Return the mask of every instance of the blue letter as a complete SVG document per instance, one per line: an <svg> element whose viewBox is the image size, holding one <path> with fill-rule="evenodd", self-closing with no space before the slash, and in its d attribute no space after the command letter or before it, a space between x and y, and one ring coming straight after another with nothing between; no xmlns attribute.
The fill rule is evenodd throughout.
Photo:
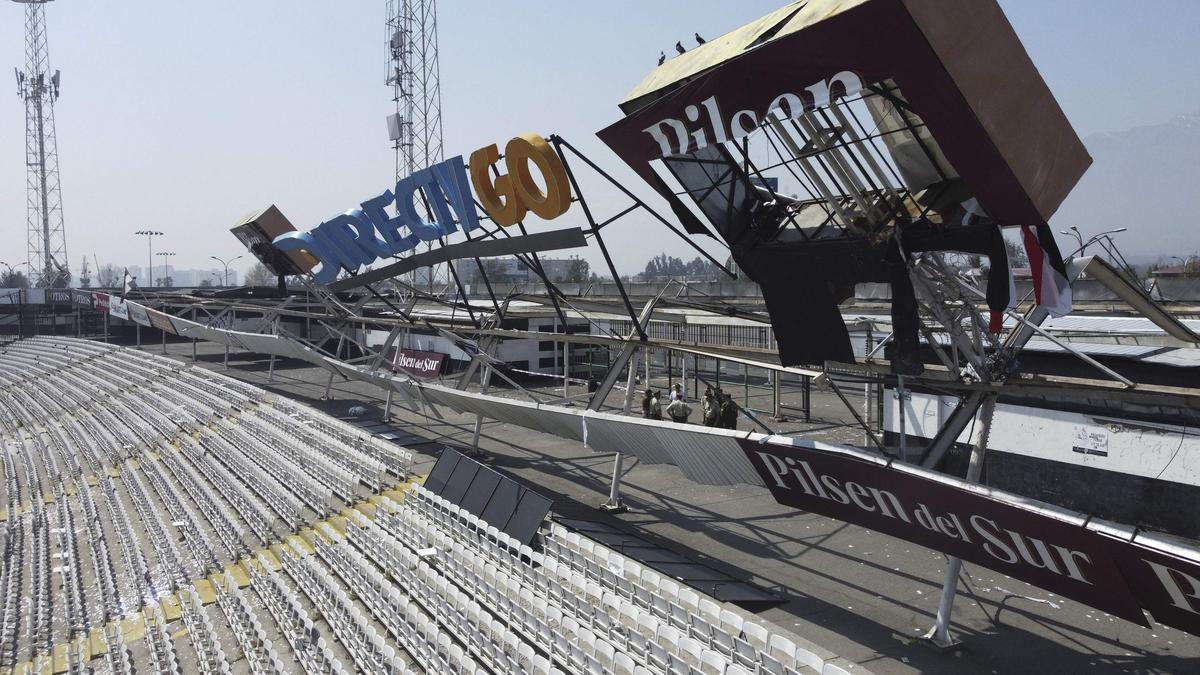
<svg viewBox="0 0 1200 675"><path fill-rule="evenodd" d="M272 244L281 251L300 250L305 251L317 258L320 262L319 267L313 269L314 281L321 284L327 284L335 280L340 267L335 255L321 242L316 239L311 231L305 232L292 231L280 235L273 240Z"/></svg>
<svg viewBox="0 0 1200 675"><path fill-rule="evenodd" d="M436 223L425 223L417 213L413 204L413 200L418 188L415 175L397 181L395 193L396 208L400 218L404 219L413 233L422 241L436 241L443 234Z"/></svg>
<svg viewBox="0 0 1200 675"><path fill-rule="evenodd" d="M401 228L409 226L402 216L390 217L384 208L393 202L393 195L390 190L386 190L383 194L365 201L361 205L363 211L367 217L380 232L390 248L390 253L394 255L413 249L419 241L418 237L412 233L406 236L401 235Z"/></svg>
<svg viewBox="0 0 1200 675"><path fill-rule="evenodd" d="M464 232L469 232L479 227L478 217L470 188L469 179L461 156L457 156L431 167L439 186L452 207ZM449 218L448 210L445 217ZM443 217L439 211L439 218Z"/></svg>

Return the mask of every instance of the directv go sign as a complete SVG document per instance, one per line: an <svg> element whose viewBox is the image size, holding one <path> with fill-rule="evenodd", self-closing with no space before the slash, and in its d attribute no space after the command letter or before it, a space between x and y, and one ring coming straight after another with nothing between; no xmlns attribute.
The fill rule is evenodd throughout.
<svg viewBox="0 0 1200 675"><path fill-rule="evenodd" d="M504 156L507 173L492 179L488 172L500 157L495 143L471 153L469 182L461 155L424 169L398 181L394 190L388 190L306 232L292 231L276 237L272 244L281 251L302 250L317 258L321 263L313 272L315 283L328 284L335 280L340 269L353 271L380 258L393 256L412 250L421 242L432 242L457 231L456 218L465 233L480 227L473 199L477 198L492 221L505 228L521 221L529 211L548 221L567 212L571 202L571 191L564 165L555 151L540 135L526 132L507 142ZM419 194L434 218L435 222L424 222L413 204ZM544 193L532 176L532 166L537 167L546 186ZM390 216L385 208L393 204L397 215Z"/></svg>

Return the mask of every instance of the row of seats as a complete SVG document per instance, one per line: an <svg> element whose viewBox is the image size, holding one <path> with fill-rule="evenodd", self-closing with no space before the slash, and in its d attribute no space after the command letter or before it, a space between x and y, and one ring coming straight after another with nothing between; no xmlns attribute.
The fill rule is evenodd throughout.
<svg viewBox="0 0 1200 675"><path fill-rule="evenodd" d="M536 649L534 641L499 614L487 596L464 593L430 565L412 545L403 543L372 523L359 517L350 522L345 532L345 541L355 548L347 550L342 542L331 545L317 544L318 552L332 557L331 551L340 549L343 559L333 568L343 575L359 573L368 575L376 584L384 582L381 570L393 570L391 583L396 584L381 591L412 600L406 603L401 599L407 615L424 614L456 638L445 651L455 658L460 651L496 672L527 672L542 675L564 672L553 665L545 649ZM465 663L459 668L468 673L473 664ZM377 569L373 569L365 560L370 560Z"/></svg>
<svg viewBox="0 0 1200 675"><path fill-rule="evenodd" d="M152 663L156 672L165 675L180 675L181 671L173 643L170 639L167 631L166 622L161 607L153 604L147 611L150 616L145 619L145 633L144 637Z"/></svg>
<svg viewBox="0 0 1200 675"><path fill-rule="evenodd" d="M266 450L297 466L303 466L308 473L338 498L346 502L352 502L359 497L356 487L358 483L356 476L330 459L301 444L291 440L275 428L250 422L240 427Z"/></svg>
<svg viewBox="0 0 1200 675"><path fill-rule="evenodd" d="M164 453L162 459L184 491L206 516L230 559L237 559L248 555L250 550L245 542L243 529L239 522L223 509L210 489L205 486L190 462L183 460L171 453Z"/></svg>
<svg viewBox="0 0 1200 675"><path fill-rule="evenodd" d="M43 502L39 500L32 500L32 509L26 520L30 527L32 546L30 560L32 564L31 569L32 595L28 610L30 618L26 640L31 657L42 651L48 651L53 645L53 631L55 593L51 575L52 562L49 532L51 528Z"/></svg>
<svg viewBox="0 0 1200 675"><path fill-rule="evenodd" d="M408 664L386 641L343 588L335 582L324 568L315 564L311 558L299 554L304 550L293 540L291 546L296 547L292 552L281 546L276 551L284 569L300 588L307 594L349 653L361 672L383 675L404 675L408 670ZM444 663L436 663L440 667L426 668L435 672L447 672ZM414 657L420 659L425 655L417 652Z"/></svg>
<svg viewBox="0 0 1200 675"><path fill-rule="evenodd" d="M231 504L238 515L248 525L250 530L257 538L260 545L265 545L276 539L277 535L273 526L273 519L266 505L254 497L240 480L217 462L212 461L207 453L192 445L183 445L183 453L205 476L215 487L224 500Z"/></svg>
<svg viewBox="0 0 1200 675"><path fill-rule="evenodd" d="M531 548L418 486L401 502L374 495L375 509L343 510L405 475L411 454L342 422L202 369L126 350L60 339L13 345L16 363L38 376L25 378L0 355L0 394L18 403L0 415L0 434L15 459L5 458L6 484L19 495L55 494L51 523L89 520L84 557L92 556L95 599L105 607L83 622L148 603L145 663L129 664L172 673L182 659L163 643L165 616L153 603L162 593L175 591L201 672L224 673L236 662L253 673L286 673L296 665L307 673L499 673L639 675L780 675L829 670L825 656L733 606L718 602L618 553L551 524ZM18 542L29 575L35 506L21 512ZM204 608L191 581L203 577L215 580L216 606ZM81 544L58 534L36 558ZM63 598L64 615L77 624L76 599ZM238 589L237 559L248 577L248 588ZM119 655L109 656L113 672L126 672ZM109 550L104 540L115 535L121 544ZM315 517L328 519L304 530ZM224 654L222 642L239 653ZM70 393L56 398L54 386Z"/></svg>
<svg viewBox="0 0 1200 675"><path fill-rule="evenodd" d="M334 654L318 630L316 625L300 602L296 591L282 581L280 577L272 568L272 562L260 552L254 564L248 566L251 586L275 621L277 627L292 648L305 671L310 675L344 675L348 672L345 666Z"/></svg>
<svg viewBox="0 0 1200 675"><path fill-rule="evenodd" d="M266 505L283 519L290 530L300 529L307 521L301 517L306 505L285 483L281 483L252 463L219 435L200 436L199 443L229 474L238 476Z"/></svg>
<svg viewBox="0 0 1200 675"><path fill-rule="evenodd" d="M87 603L75 534L75 524L65 491L61 483L56 486L56 516L57 522L54 531L57 535L61 564L59 568L62 579L60 587L65 597L69 635L85 632L90 624L86 612Z"/></svg>
<svg viewBox="0 0 1200 675"><path fill-rule="evenodd" d="M279 654L247 599L238 586L237 579L227 570L214 586L219 606L224 614L245 657L249 670L255 675L281 675L288 672Z"/></svg>
<svg viewBox="0 0 1200 675"><path fill-rule="evenodd" d="M137 544L128 513L122 500L118 496L116 487L111 477L104 475L99 478L98 482L104 501L110 524L116 533L124 562L125 591L116 599L117 611L105 619L118 615L123 607L151 601L153 597L152 579L150 567L142 550ZM107 546L99 547L93 546L93 558L107 553ZM103 531L98 518L92 523L95 530Z"/></svg>
<svg viewBox="0 0 1200 675"><path fill-rule="evenodd" d="M321 517L332 514L333 498L333 491L307 472L304 467L275 452L271 452L244 430L247 425L220 425L217 429L218 435L250 461L265 470L280 486L284 486L310 509Z"/></svg>
<svg viewBox="0 0 1200 675"><path fill-rule="evenodd" d="M813 651L798 645L788 637L768 631L762 624L746 620L746 616L702 595L587 538L557 525L551 529L552 536L545 538L543 563L552 569L568 567L572 571L616 589L619 594L631 599L640 610L649 612L661 623L669 623L683 636L713 647L725 656L742 664L775 673L807 667L819 671L824 667L823 659Z"/></svg>
<svg viewBox="0 0 1200 675"><path fill-rule="evenodd" d="M90 551L88 558L92 561L93 576L99 596L98 608L99 613L98 622L105 622L120 614L122 608L117 574L112 562L113 557L109 549L107 540L103 532L100 513L91 490L83 489L78 492L86 535L85 540L88 544Z"/></svg>
<svg viewBox="0 0 1200 675"><path fill-rule="evenodd" d="M503 582L531 588L557 602L563 611L591 625L599 635L620 644L622 633L630 638L624 645L637 656L646 658L662 671L691 669L708 672L738 668L753 672L783 673L825 669L824 659L814 651L751 620L739 609L717 603L615 552L562 529L553 529L554 535L544 538L545 552L540 554L479 526L474 517L419 486L412 491L414 511L496 562L508 557L508 569L517 571ZM452 559L465 557L464 562L479 561L472 553L458 553L454 545L443 541ZM641 644L646 636L653 636L658 646L675 647L666 654L653 654L654 643ZM431 528L428 536L437 541L437 532Z"/></svg>
<svg viewBox="0 0 1200 675"><path fill-rule="evenodd" d="M113 349L70 349L74 356L58 352L20 355L6 362L5 375L23 371L23 378L5 377L4 400L4 428L9 434L23 426L14 442L28 446L15 453L24 471L5 471L12 513L23 503L29 513L6 523L6 527L31 536L5 537L11 555L6 557L4 585L21 588L22 572L31 574L34 594L21 605L23 592L9 593L13 601L4 606L13 639L5 642L14 646L5 660L8 666L18 659L16 633L23 624L26 649L20 656L33 657L45 652L61 636L50 629L55 620L54 602L62 602L68 635L92 623L82 609L88 603L81 596L81 561L74 538L73 514L63 484L68 480L75 482L80 512L86 517L98 607L94 620L106 620L130 605L121 599L118 580L92 491L81 484L80 454L93 475L106 482L105 467L118 467L137 450L161 450L169 434L160 430L172 422L160 412L166 405L184 409L187 418L205 414L202 405L185 406L180 398L161 388L163 376L133 365L99 364ZM114 491L107 496L113 527L122 543L127 578L138 588L132 597L147 601L157 593L128 520L123 517L123 503ZM146 515L157 509L148 500L143 485L124 486L138 510L145 529L170 562L164 568L182 568L184 557L172 546L173 537ZM153 463L144 467L159 499L173 512L183 508ZM49 581L51 557L62 561L59 571L64 580L56 594ZM56 505L48 515L42 508L42 495L53 496ZM65 527L49 527L46 516L56 517ZM193 575L189 571L176 574L176 584ZM46 539L53 529L57 555ZM25 554L24 540L33 542L32 555ZM209 395L195 388L188 393L199 398ZM102 460L96 453L99 447L109 452ZM40 481L35 465L44 468ZM32 499L21 499L23 488ZM193 543L198 538L190 535L184 540ZM40 463L28 455L31 449Z"/></svg>
<svg viewBox="0 0 1200 675"><path fill-rule="evenodd" d="M175 537L168 534L159 511L153 507L146 490L137 471L122 471L121 478L141 523L143 530L150 539L150 543L160 563L158 569L168 578L159 580L159 584L175 588L185 586L191 578L197 577L195 560L190 570L177 546Z"/></svg>
<svg viewBox="0 0 1200 675"><path fill-rule="evenodd" d="M536 579L536 573L516 556L498 553L504 549L496 545L496 533L481 528L475 542L492 554L480 555L480 550L458 541L410 508L402 508L395 516L385 515L376 519L390 535L409 540L408 546L427 547L441 554L430 558L439 573L454 584L456 593L477 597L492 609L499 621L513 628L533 644L540 645L553 665L569 672L618 673L653 672L641 666L624 633L614 629L615 615L609 613L598 597L586 615L556 601L547 592L546 579Z"/></svg>
<svg viewBox="0 0 1200 675"><path fill-rule="evenodd" d="M5 622L3 666L11 666L21 658L37 658L60 640L156 598L164 588L164 580L151 578L163 569L171 587L192 579L210 554L196 515L178 496L179 487L146 452L162 453L173 436L172 409L189 418L210 414L200 404L189 406L164 385L167 376L146 368L113 362L113 349L56 348L44 354L25 342L17 344L26 354L4 354L0 361L0 408L3 420L6 502L13 517L6 521L5 562L0 584L10 591L0 605ZM124 511L124 504L107 473L119 470L121 490L134 505L144 533L157 551L161 566L149 567L141 553L143 545ZM191 556L182 555L167 527L179 528L182 521L192 523L182 527ZM75 535L75 513L85 520L88 545L80 552ZM94 582L92 603L82 586L83 566L90 559ZM124 460L135 454L142 455L142 472L132 471ZM62 584L51 584L52 560L57 561ZM110 552L107 539L115 533L122 546ZM223 514L229 508L210 501L211 514ZM159 502L171 516L171 526L161 521ZM194 388L187 393L199 400L211 394ZM87 465L89 481L99 486L94 494L80 462ZM67 627L63 634L51 629L58 621ZM155 499L150 498L143 480L154 487ZM96 496L108 503L103 517ZM34 591L32 596L20 591L25 582ZM207 624L200 615L192 613L201 628ZM116 673L126 669L121 663L114 663ZM113 561L121 561L119 575Z"/></svg>
<svg viewBox="0 0 1200 675"><path fill-rule="evenodd" d="M187 560L191 578L213 572L221 567L221 561L205 529L200 526L202 519L195 509L195 504L189 500L181 498L181 492L175 483L169 480L161 462L150 461L145 463L141 468L170 517L172 526L180 533L180 537L191 554Z"/></svg>
<svg viewBox="0 0 1200 675"><path fill-rule="evenodd" d="M272 406L265 406L259 409L259 417L276 429L299 441L303 447L326 449L325 456L354 476L358 482L374 491L379 491L382 486L383 475L386 471L384 464L344 444L328 442L309 428L313 423L312 419L296 413L288 414Z"/></svg>
<svg viewBox="0 0 1200 675"><path fill-rule="evenodd" d="M178 595L182 617L187 627L190 640L197 657L197 666L202 675L229 675L231 671L228 659L215 632L214 625L194 589L188 587L181 590Z"/></svg>
<svg viewBox="0 0 1200 675"><path fill-rule="evenodd" d="M350 546L348 530L346 539L326 523L321 529L326 539L314 539L313 544L320 559L356 593L374 613L418 659L444 661L449 672L465 675L481 672L517 672L516 654L504 652L498 648L516 639L511 635L496 634L496 643L490 647L468 641L469 632L464 631L465 610L454 616L448 609L448 596L442 587L435 585L427 565L422 566L416 554L410 551L404 560L364 545ZM436 634L436 642L421 638L431 630Z"/></svg>
<svg viewBox="0 0 1200 675"><path fill-rule="evenodd" d="M369 435L364 435L359 428L332 417L307 415L303 407L285 399L279 399L274 406L287 415L304 420L309 429L328 440L343 444L384 465L387 471L397 477L404 477L412 460L410 451L399 449L393 444Z"/></svg>
<svg viewBox="0 0 1200 675"><path fill-rule="evenodd" d="M0 667L10 668L17 662L18 632L21 626L20 618L24 573L26 569L23 520L11 516L18 508L20 493L16 476L16 469L10 449L11 443L5 442L4 465L8 500L6 506L10 517L6 520L3 553L4 564L0 572L0 636Z"/></svg>

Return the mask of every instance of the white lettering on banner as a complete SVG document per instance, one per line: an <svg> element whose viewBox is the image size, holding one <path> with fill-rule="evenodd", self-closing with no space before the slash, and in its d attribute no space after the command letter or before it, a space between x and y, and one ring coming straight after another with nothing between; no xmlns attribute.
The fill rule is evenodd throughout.
<svg viewBox="0 0 1200 675"><path fill-rule="evenodd" d="M1143 559L1152 569L1171 599L1171 603L1178 608L1196 614L1200 614L1198 606L1192 599L1200 600L1200 580L1190 575L1147 559ZM1190 588L1186 594L1181 586L1180 582L1186 583Z"/></svg>
<svg viewBox="0 0 1200 675"><path fill-rule="evenodd" d="M398 365L399 367L426 371L432 370L438 367L439 361L430 358L418 359L407 356L401 356Z"/></svg>
<svg viewBox="0 0 1200 675"><path fill-rule="evenodd" d="M686 121L700 124L699 128L689 132L688 124L676 118L666 118L644 129L658 144L663 157L695 151L706 147L710 142L706 127L712 131L712 142L721 143L742 138L753 132L773 111L778 110L788 119L797 120L806 112L829 106L831 99L856 95L862 91L861 79L852 71L841 71L830 78L806 87L803 94L783 93L775 97L761 114L751 109L736 111L726 125L716 95L711 95L698 104L689 104L683 109Z"/></svg>
<svg viewBox="0 0 1200 675"><path fill-rule="evenodd" d="M393 363L394 368L422 378L434 377L440 372L443 361L446 355L439 352L429 352L414 350L403 349L392 352L387 360Z"/></svg>
<svg viewBox="0 0 1200 675"><path fill-rule="evenodd" d="M982 550L996 560L1009 565L1026 565L1091 585L1092 581L1084 574L1081 564L1090 565L1093 561L1087 553L1045 541L999 525L996 521L980 515L971 515L965 519L972 528L968 530L959 514L952 512L936 515L925 503L919 502L910 510L905 507L894 493L827 474L818 474L807 461L758 451L758 456L775 486L787 490L799 489L808 495L847 506L852 505L868 513L875 513L910 524L914 523L933 533L968 544L976 545L973 535L980 537ZM1200 581L1192 579L1193 594L1200 599ZM1171 597L1184 596L1178 591Z"/></svg>
<svg viewBox="0 0 1200 675"><path fill-rule="evenodd" d="M791 457L780 458L771 454L760 452L758 454L780 488L793 489L782 480L787 470L796 478L802 490L809 494L848 505L850 501L838 486L840 482L834 477L825 475L819 480L808 462L802 461L797 462ZM868 508L859 504L858 500L854 500L856 505L868 512L875 512L877 507L882 516L902 519L906 523L912 522L895 495L887 491L874 488L865 488L875 502ZM848 481L846 490L858 491L865 489L856 483ZM825 488L835 491L841 498L830 498Z"/></svg>

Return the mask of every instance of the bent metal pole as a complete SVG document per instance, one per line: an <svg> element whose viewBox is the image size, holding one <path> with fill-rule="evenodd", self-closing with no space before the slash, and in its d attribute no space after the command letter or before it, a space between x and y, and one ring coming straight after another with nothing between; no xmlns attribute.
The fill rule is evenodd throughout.
<svg viewBox="0 0 1200 675"><path fill-rule="evenodd" d="M924 637L938 647L944 649L956 646L959 642L950 635L949 626L961 565L961 559L952 555L949 559L935 624ZM995 408L996 394L990 394L985 396L980 408L978 424L968 468L965 479L969 483L977 483L981 474Z"/></svg>

